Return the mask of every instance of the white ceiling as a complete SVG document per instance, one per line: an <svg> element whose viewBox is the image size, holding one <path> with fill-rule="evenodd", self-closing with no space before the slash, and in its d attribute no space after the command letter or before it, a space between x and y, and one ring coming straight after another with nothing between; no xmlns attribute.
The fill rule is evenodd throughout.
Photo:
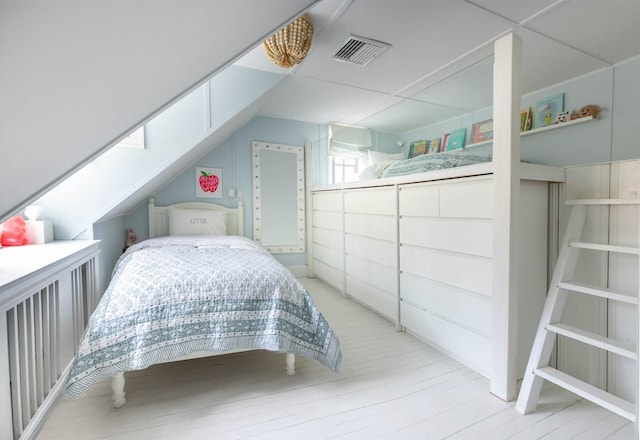
<svg viewBox="0 0 640 440"><path fill-rule="evenodd" d="M366 126L383 131L401 133L457 114L490 105L492 92L492 54L494 40L512 30L523 39L522 85L524 94L615 64L640 54L640 0L323 0L309 12L314 26L314 37L310 54L303 63L289 70L289 77L274 88L257 112L261 115L319 123L336 122ZM365 67L335 61L330 58L347 39L352 34L389 43L393 46ZM283 72L267 59L262 48L258 47L237 63L252 67Z"/></svg>

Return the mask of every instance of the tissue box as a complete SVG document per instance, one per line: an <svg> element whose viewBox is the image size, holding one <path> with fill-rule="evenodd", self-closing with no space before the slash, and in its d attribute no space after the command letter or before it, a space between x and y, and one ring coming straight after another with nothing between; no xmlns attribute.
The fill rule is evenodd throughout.
<svg viewBox="0 0 640 440"><path fill-rule="evenodd" d="M52 222L48 220L37 221L25 220L25 235L27 240L27 244L42 244L53 241L53 229Z"/></svg>

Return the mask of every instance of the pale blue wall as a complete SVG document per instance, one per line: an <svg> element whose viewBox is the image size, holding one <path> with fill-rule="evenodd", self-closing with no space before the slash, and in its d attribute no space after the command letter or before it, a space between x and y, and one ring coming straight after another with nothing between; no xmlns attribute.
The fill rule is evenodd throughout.
<svg viewBox="0 0 640 440"><path fill-rule="evenodd" d="M241 128L154 195L156 204L163 205L186 201L207 201L235 208L237 199L243 201L245 210L244 223L244 236L253 237L251 167L251 141L260 141L291 145L303 146L307 140L316 145L326 137L326 125L264 117L255 117ZM222 199L196 199L196 179L195 166L222 168ZM126 220L127 226L135 229L139 236L148 237L146 205L137 208ZM277 259L286 265L306 265L306 254L277 254ZM242 191L242 199L228 197L229 188Z"/></svg>
<svg viewBox="0 0 640 440"><path fill-rule="evenodd" d="M586 104L597 104L602 110L599 120L523 136L521 142L521 156L524 161L560 166L579 165L623 160L640 157L640 144L637 140L637 106L640 101L640 87L638 83L640 76L640 60L636 60L596 72L523 97L522 108L530 107L535 108L535 101L564 92L564 110L577 110ZM445 133L461 127L467 128L467 143L471 125L476 122L492 118L492 109L488 108L437 124L401 134L406 143L416 140L440 137ZM483 146L469 149L465 153L491 156L491 143Z"/></svg>

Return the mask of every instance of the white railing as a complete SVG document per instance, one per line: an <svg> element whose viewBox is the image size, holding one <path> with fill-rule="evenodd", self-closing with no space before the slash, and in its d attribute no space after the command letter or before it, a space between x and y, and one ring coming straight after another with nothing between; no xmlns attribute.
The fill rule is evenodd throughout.
<svg viewBox="0 0 640 440"><path fill-rule="evenodd" d="M0 422L0 439L35 439L61 391L67 368L73 356L86 323L98 300L97 281L97 257L99 250L99 241L70 241L0 249L0 410L2 414L11 414L10 418L4 416Z"/></svg>

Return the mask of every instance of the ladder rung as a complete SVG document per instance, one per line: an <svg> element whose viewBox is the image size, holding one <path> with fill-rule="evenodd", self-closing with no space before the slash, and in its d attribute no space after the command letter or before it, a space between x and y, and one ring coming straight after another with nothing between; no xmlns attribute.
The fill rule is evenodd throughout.
<svg viewBox="0 0 640 440"><path fill-rule="evenodd" d="M558 282L558 288L587 294L600 297L614 300L631 304L638 305L638 298L611 290L599 287L595 287L580 283L574 282Z"/></svg>
<svg viewBox="0 0 640 440"><path fill-rule="evenodd" d="M640 254L639 248L622 246L615 245L594 243L580 242L570 242L568 246L575 248L587 249L605 251L622 253L633 254L637 255Z"/></svg>
<svg viewBox="0 0 640 440"><path fill-rule="evenodd" d="M570 338L592 346L600 348L619 355L633 360L637 360L637 355L634 349L618 341L581 329L577 328L561 323L556 323L546 325L547 330Z"/></svg>
<svg viewBox="0 0 640 440"><path fill-rule="evenodd" d="M607 199L570 199L565 202L568 205L629 205L640 204L640 198L609 198Z"/></svg>
<svg viewBox="0 0 640 440"><path fill-rule="evenodd" d="M567 374L550 367L544 367L534 370L534 374L572 392L605 408L635 423L635 405L627 401Z"/></svg>

